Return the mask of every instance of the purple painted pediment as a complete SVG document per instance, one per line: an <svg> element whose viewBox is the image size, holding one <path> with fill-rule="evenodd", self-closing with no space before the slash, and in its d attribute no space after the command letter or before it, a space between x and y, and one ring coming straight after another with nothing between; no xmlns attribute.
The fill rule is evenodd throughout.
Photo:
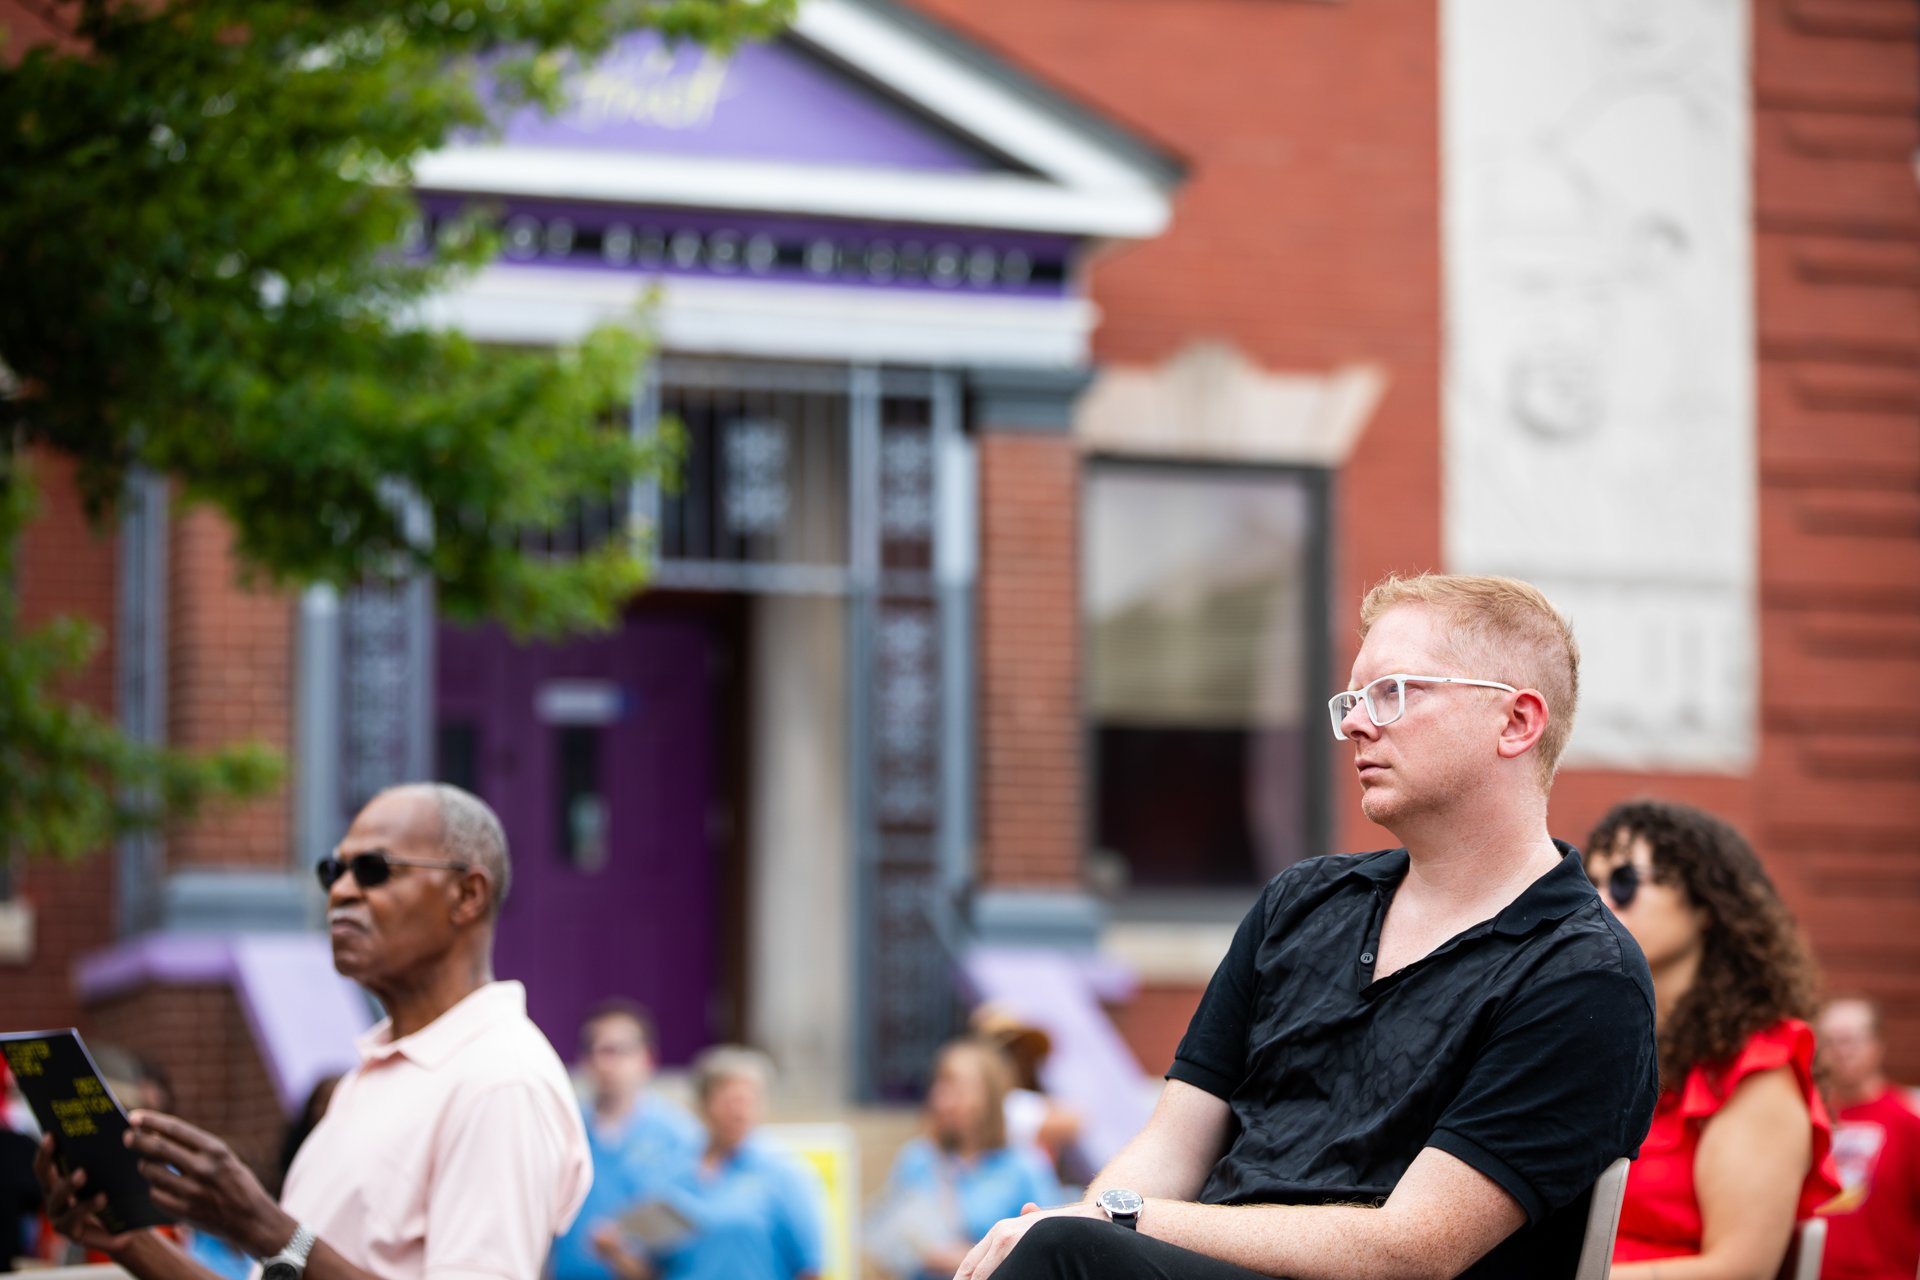
<svg viewBox="0 0 1920 1280"><path fill-rule="evenodd" d="M501 140L509 145L597 151L862 166L950 173L986 172L1003 167L965 141L791 41L744 45L731 55L665 42L652 32L627 36L605 57L573 77L570 106L550 118L528 109L507 120Z"/></svg>

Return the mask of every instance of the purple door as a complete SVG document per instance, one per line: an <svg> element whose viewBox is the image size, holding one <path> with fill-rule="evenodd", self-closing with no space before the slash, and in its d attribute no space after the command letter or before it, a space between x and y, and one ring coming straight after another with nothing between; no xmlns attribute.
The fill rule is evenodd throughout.
<svg viewBox="0 0 1920 1280"><path fill-rule="evenodd" d="M515 644L499 627L440 628L437 678L440 777L475 790L499 812L512 850L513 882L496 937L495 975L526 983L531 1014L565 1058L573 1056L580 1020L593 1005L612 996L638 1001L655 1015L664 1060L681 1063L711 1041L719 929L709 817L717 801L712 672L715 637L711 624L699 618L630 616L613 635L558 644Z"/></svg>

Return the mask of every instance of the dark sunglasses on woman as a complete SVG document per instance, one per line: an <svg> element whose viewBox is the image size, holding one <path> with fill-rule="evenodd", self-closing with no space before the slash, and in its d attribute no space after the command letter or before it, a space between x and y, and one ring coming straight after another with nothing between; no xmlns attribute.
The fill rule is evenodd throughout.
<svg viewBox="0 0 1920 1280"><path fill-rule="evenodd" d="M1632 863L1622 863L1614 868L1607 878L1606 887L1609 896L1616 910L1624 910L1630 906L1643 882L1640 869Z"/></svg>
<svg viewBox="0 0 1920 1280"><path fill-rule="evenodd" d="M447 869L463 872L469 868L467 863L454 861L405 859L395 857L384 850L374 850L356 854L344 859L337 856L329 856L318 861L315 868L317 877L323 889L330 889L339 878L350 870L361 889L372 888L389 880L395 866Z"/></svg>

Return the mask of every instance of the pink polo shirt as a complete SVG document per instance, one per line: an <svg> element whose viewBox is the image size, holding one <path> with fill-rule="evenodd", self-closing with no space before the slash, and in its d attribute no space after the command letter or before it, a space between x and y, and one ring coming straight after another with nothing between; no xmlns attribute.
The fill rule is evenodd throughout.
<svg viewBox="0 0 1920 1280"><path fill-rule="evenodd" d="M286 1181L281 1205L345 1258L387 1280L491 1278L531 1280L539 1274L553 1238L569 1225L592 1184L591 1161L580 1112L563 1065L543 1034L526 1016L525 990L519 982L500 981L479 989L416 1033L394 1041L384 1021L357 1041L363 1061L342 1079L323 1119L300 1149Z"/></svg>

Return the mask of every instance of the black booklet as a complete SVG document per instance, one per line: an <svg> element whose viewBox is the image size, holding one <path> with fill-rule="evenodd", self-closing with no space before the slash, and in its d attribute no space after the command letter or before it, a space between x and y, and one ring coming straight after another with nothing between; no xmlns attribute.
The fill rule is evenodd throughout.
<svg viewBox="0 0 1920 1280"><path fill-rule="evenodd" d="M153 1202L148 1182L139 1171L136 1155L123 1144L129 1125L127 1115L112 1094L76 1029L63 1030L0 1034L0 1051L43 1131L54 1136L56 1159L66 1173L85 1168L87 1180L83 1195L106 1194L107 1202L99 1217L106 1228L115 1233L171 1222Z"/></svg>

